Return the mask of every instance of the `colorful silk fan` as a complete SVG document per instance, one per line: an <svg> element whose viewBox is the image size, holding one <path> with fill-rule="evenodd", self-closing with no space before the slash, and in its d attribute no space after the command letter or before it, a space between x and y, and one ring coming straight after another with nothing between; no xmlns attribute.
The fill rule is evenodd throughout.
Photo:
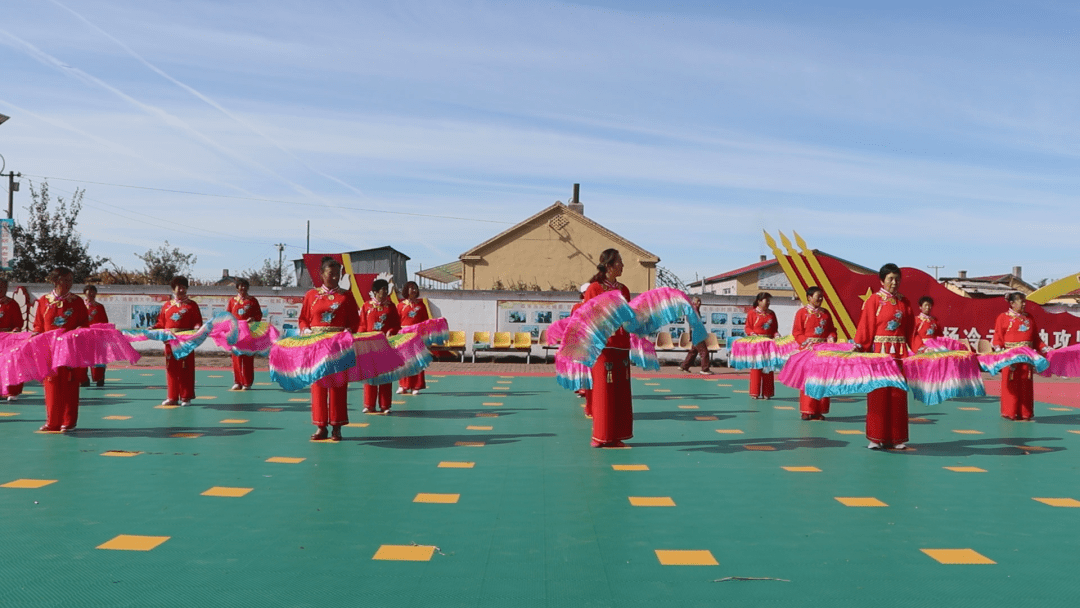
<svg viewBox="0 0 1080 608"><path fill-rule="evenodd" d="M166 342L171 340L175 340L176 337L171 330L159 329L126 329L120 331L130 342L153 341L157 341Z"/></svg>
<svg viewBox="0 0 1080 608"><path fill-rule="evenodd" d="M965 342L945 337L931 338L923 342L923 352L933 352L956 351L970 352L970 349Z"/></svg>
<svg viewBox="0 0 1080 608"><path fill-rule="evenodd" d="M56 337L49 335L53 332L36 335L26 332L8 333L0 333L0 383L6 386L32 381L41 381L52 373L52 343Z"/></svg>
<svg viewBox="0 0 1080 608"><path fill-rule="evenodd" d="M634 313L618 290L606 292L591 299L579 308L569 319L558 354L568 359L591 367L605 346L609 338L624 324L634 319Z"/></svg>
<svg viewBox="0 0 1080 608"><path fill-rule="evenodd" d="M806 372L814 356L813 352L820 351L853 352L854 345L850 343L827 343L823 342L814 344L789 356L784 366L778 374L776 379L787 386L802 390L806 380Z"/></svg>
<svg viewBox="0 0 1080 608"><path fill-rule="evenodd" d="M1050 366L1040 374L1044 376L1049 376L1053 375L1061 377L1080 377L1080 343L1072 346L1062 348L1050 351L1046 356Z"/></svg>
<svg viewBox="0 0 1080 608"><path fill-rule="evenodd" d="M816 399L856 393L868 393L880 388L893 387L906 390L907 385L899 365L890 355L882 353L862 353L827 350L809 351L810 356L805 364L805 382L802 390L810 397Z"/></svg>
<svg viewBox="0 0 1080 608"><path fill-rule="evenodd" d="M400 366L372 377L363 378L355 377L367 384L374 385L386 384L406 377L415 375L426 368L432 360L432 355L425 345L420 334L397 334L388 338L389 345L397 354L402 362ZM355 379L348 372L347 375L350 380Z"/></svg>
<svg viewBox="0 0 1080 608"><path fill-rule="evenodd" d="M745 336L737 339L730 343L729 358L729 365L736 369L759 369L767 371L772 371L782 369L787 361L798 349L798 344L792 336L786 336L775 339L762 336Z"/></svg>
<svg viewBox="0 0 1080 608"><path fill-rule="evenodd" d="M133 364L141 358L141 354L134 349L126 338L111 324L95 324L89 327L78 328L52 337L52 367L54 371L59 367L89 367L123 361ZM54 335L53 331L42 335Z"/></svg>
<svg viewBox="0 0 1080 608"><path fill-rule="evenodd" d="M952 350L917 354L904 359L903 371L914 398L931 407L949 399L985 396L978 356L968 350Z"/></svg>
<svg viewBox="0 0 1080 608"><path fill-rule="evenodd" d="M238 329L238 336L236 342L231 345L231 352L236 355L245 356L266 356L269 352L272 345L279 337L279 331L271 323L264 321L242 321L237 321Z"/></svg>
<svg viewBox="0 0 1080 608"><path fill-rule="evenodd" d="M1036 372L1043 372L1050 366L1049 361L1030 347L1023 346L1014 348L1001 352L982 355L978 355L979 364L983 370L994 376L1006 367L1016 364L1028 364L1033 366Z"/></svg>
<svg viewBox="0 0 1080 608"><path fill-rule="evenodd" d="M289 391L301 390L324 378L344 372L356 364L356 352L353 348L354 337L347 332L336 332L314 334L281 339L272 346L269 358L271 379L279 383L282 388ZM344 381L343 375L339 381Z"/></svg>
<svg viewBox="0 0 1080 608"><path fill-rule="evenodd" d="M690 326L692 344L697 344L706 339L707 335L704 325L694 311L686 294L674 288L662 287L647 291L632 299L629 305L634 313L634 320L625 326L629 332L643 336L647 336L659 331L662 327L676 322L685 316Z"/></svg>
<svg viewBox="0 0 1080 608"><path fill-rule="evenodd" d="M660 365L654 343L636 334L630 334L630 360L631 364L641 369L649 371L655 371L660 370Z"/></svg>
<svg viewBox="0 0 1080 608"><path fill-rule="evenodd" d="M591 369L583 365L556 354L555 358L556 372L556 380L561 387L572 390L591 389L592 387Z"/></svg>
<svg viewBox="0 0 1080 608"><path fill-rule="evenodd" d="M414 333L420 335L425 346L429 347L435 344L445 344L449 339L449 332L448 323L445 318L433 318L413 325L401 327L400 334L407 334Z"/></svg>

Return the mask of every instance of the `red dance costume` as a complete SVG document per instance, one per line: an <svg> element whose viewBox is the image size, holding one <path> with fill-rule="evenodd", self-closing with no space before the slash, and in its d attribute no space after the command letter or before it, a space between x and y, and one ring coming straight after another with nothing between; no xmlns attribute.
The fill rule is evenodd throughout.
<svg viewBox="0 0 1080 608"><path fill-rule="evenodd" d="M830 314L824 307L814 307L807 304L796 312L792 330L792 335L802 349L809 348L815 344L823 343L837 338L837 332ZM817 419L830 412L830 399L826 398L819 400L811 398L800 390L800 413Z"/></svg>
<svg viewBox="0 0 1080 608"><path fill-rule="evenodd" d="M932 316L920 312L916 317L913 337L911 343L911 351L918 354L923 347L925 341L936 338L942 337L942 332L938 321Z"/></svg>
<svg viewBox="0 0 1080 608"><path fill-rule="evenodd" d="M591 408L593 419L592 441L601 444L610 444L633 438L633 418L629 352L631 339L625 329L620 328L611 337L591 369L592 384ZM604 281L591 283L583 295L585 302L607 291L619 290L626 300L630 300L630 291L623 283Z"/></svg>
<svg viewBox="0 0 1080 608"><path fill-rule="evenodd" d="M83 368L59 367L56 372L43 380L47 420L43 430L56 431L75 429L78 420L79 388ZM87 309L81 297L70 292L61 298L52 292L38 299L37 304L33 332L40 333L56 330L64 332L88 325Z"/></svg>
<svg viewBox="0 0 1080 608"><path fill-rule="evenodd" d="M895 295L881 289L864 302L856 333L855 342L863 352L887 353L899 362L906 354L914 328L914 317L908 300L903 295ZM909 439L908 424L907 392L898 388L886 387L872 391L867 397L866 436L870 441L888 446L893 446L906 443Z"/></svg>
<svg viewBox="0 0 1080 608"><path fill-rule="evenodd" d="M394 335L400 330L401 322L397 310L389 299L382 302L369 301L365 303L360 313L360 332L372 332L379 331L389 336ZM374 411L377 400L380 411L390 412L393 392L391 383L378 385L364 384L364 408L366 413Z"/></svg>
<svg viewBox="0 0 1080 608"><path fill-rule="evenodd" d="M87 303L86 306L90 325L110 323L104 307L100 302L95 301L94 303ZM99 386L103 386L105 381L106 365L96 365L91 368L91 380Z"/></svg>
<svg viewBox="0 0 1080 608"><path fill-rule="evenodd" d="M24 323L22 312L17 302L13 299L4 295L0 303L0 332L19 332L23 331ZM23 389L23 384L6 386L3 395L15 397L21 394Z"/></svg>
<svg viewBox="0 0 1080 608"><path fill-rule="evenodd" d="M340 289L331 289L324 286L308 291L305 295L298 323L300 329L315 332L334 332L347 331L355 333L359 330L359 315L355 300L352 295ZM315 382L311 387L312 423L319 427L344 425L349 423L347 404L348 383L345 379L331 376Z"/></svg>
<svg viewBox="0 0 1080 608"><path fill-rule="evenodd" d="M167 380L167 400L172 401L189 402L195 398L195 352L181 359L175 358L172 353L172 346L165 343L165 356ZM198 304L190 299L179 300L171 299L161 309L155 329L183 330L193 330L200 326L203 322Z"/></svg>
<svg viewBox="0 0 1080 608"><path fill-rule="evenodd" d="M576 393L584 397L585 402L584 408L586 417L591 419L593 418L592 403L592 396L593 392L591 388L587 389L582 389ZM571 309L571 316L585 303L582 301L573 305Z"/></svg>
<svg viewBox="0 0 1080 608"><path fill-rule="evenodd" d="M403 300L397 305L397 311L400 321L400 325L403 327L414 325L429 319L428 311L426 306L422 299L417 301ZM426 385L424 372L422 371L416 375L403 378L399 381L400 388L409 391L427 389Z"/></svg>
<svg viewBox="0 0 1080 608"><path fill-rule="evenodd" d="M1034 416L1033 370L1031 366L1026 364L1016 364L1002 371L1000 409L1002 417L1014 420L1031 420ZM1035 319L1025 312L1017 313L1010 310L999 315L995 322L993 346L1000 349L1006 349L1024 346L1030 347L1044 354L1048 350L1040 335Z"/></svg>
<svg viewBox="0 0 1080 608"><path fill-rule="evenodd" d="M774 339L778 334L778 323L774 312L769 310L761 314L756 307L750 309L747 314L745 329L746 334L752 336L763 336ZM771 398L774 394L774 373L756 369L750 370L749 393L752 398Z"/></svg>
<svg viewBox="0 0 1080 608"><path fill-rule="evenodd" d="M256 298L250 295L242 298L238 295L230 298L226 310L237 319L257 322L262 320L261 306ZM234 384L238 384L245 388L250 388L254 382L254 356L242 356L233 354L232 358L234 378Z"/></svg>

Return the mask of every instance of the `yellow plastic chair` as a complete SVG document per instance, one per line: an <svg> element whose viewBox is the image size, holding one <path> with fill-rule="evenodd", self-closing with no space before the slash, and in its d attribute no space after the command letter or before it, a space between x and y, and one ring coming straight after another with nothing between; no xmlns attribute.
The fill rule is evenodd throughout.
<svg viewBox="0 0 1080 608"><path fill-rule="evenodd" d="M476 362L476 355L478 350L491 350L491 332L487 331L473 332L472 349L472 362Z"/></svg>
<svg viewBox="0 0 1080 608"><path fill-rule="evenodd" d="M527 364L531 363L532 337L531 332L515 332L513 338L513 349L516 351L526 353L526 362Z"/></svg>
<svg viewBox="0 0 1080 608"><path fill-rule="evenodd" d="M656 338L655 345L657 350L673 350L675 346L672 340L671 334L668 332L658 332Z"/></svg>

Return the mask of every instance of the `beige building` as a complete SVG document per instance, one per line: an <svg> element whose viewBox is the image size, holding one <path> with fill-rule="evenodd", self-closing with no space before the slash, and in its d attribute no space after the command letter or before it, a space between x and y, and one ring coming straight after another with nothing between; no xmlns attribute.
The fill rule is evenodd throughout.
<svg viewBox="0 0 1080 608"><path fill-rule="evenodd" d="M459 256L462 263L461 290L575 290L597 272L596 265L602 251L609 248L619 249L624 263L624 272L620 280L635 294L655 287L658 257L585 217L582 204L565 205L557 202L544 210Z"/></svg>

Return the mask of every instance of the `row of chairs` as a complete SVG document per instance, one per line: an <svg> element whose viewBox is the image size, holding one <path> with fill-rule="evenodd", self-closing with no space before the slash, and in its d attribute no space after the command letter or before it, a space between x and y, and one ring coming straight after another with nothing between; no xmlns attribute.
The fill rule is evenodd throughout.
<svg viewBox="0 0 1080 608"><path fill-rule="evenodd" d="M530 332L499 332L479 331L473 333L472 348L472 361L475 362L477 354L487 352L493 353L512 352L526 354L526 364L531 363L532 337ZM466 347L466 335L464 331L449 331L448 340L445 344L433 346L433 349L447 351L460 354L461 361L464 362Z"/></svg>

